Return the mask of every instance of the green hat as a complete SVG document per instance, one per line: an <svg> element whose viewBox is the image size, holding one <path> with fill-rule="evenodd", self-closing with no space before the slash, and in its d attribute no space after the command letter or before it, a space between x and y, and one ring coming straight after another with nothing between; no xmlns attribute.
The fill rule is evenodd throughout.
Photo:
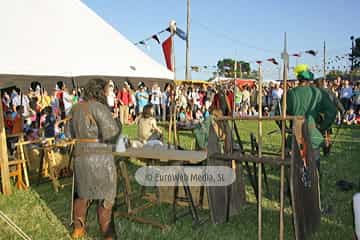
<svg viewBox="0 0 360 240"><path fill-rule="evenodd" d="M298 77L298 80L306 80L310 81L314 79L314 74L312 72L308 71L304 71L300 73L299 73L297 77Z"/></svg>
<svg viewBox="0 0 360 240"><path fill-rule="evenodd" d="M309 81L314 79L314 75L309 69L308 65L304 64L299 64L294 68L294 72L298 79L299 80L305 80Z"/></svg>

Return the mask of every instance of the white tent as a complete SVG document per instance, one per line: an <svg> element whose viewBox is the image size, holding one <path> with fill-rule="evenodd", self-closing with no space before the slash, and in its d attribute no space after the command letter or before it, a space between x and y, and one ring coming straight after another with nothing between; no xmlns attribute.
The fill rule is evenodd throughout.
<svg viewBox="0 0 360 240"><path fill-rule="evenodd" d="M27 79L39 80L54 77L62 77L69 78L82 76L82 79L91 76L119 77L133 79L149 79L168 80L173 78L173 73L169 71L163 66L156 62L144 53L79 0L1 0L0 5L0 87L12 83Z"/></svg>

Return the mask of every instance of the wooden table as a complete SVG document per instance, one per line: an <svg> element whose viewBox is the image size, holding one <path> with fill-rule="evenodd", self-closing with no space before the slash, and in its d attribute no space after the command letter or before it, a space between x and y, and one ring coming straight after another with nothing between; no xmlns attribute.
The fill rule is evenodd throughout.
<svg viewBox="0 0 360 240"><path fill-rule="evenodd" d="M144 147L142 148L129 148L124 152L115 152L114 155L115 156L133 158L148 160L158 160L161 162L180 162L193 164L197 164L203 162L207 157L207 153L203 151L197 151L177 150L155 147Z"/></svg>
<svg viewBox="0 0 360 240"><path fill-rule="evenodd" d="M122 157L136 159L140 159L144 161L148 164L157 161L161 163L173 163L181 165L186 164L201 164L207 157L207 153L205 152L168 149L165 147L145 147L141 148L129 148L124 152L116 152L112 154L116 157ZM166 229L168 225L159 223L146 219L134 216L135 215L143 210L152 206L156 203L158 199L148 199L152 203L133 209L131 203L134 194L131 189L131 186L125 161L120 161L120 169L122 177L124 181L125 188L124 193L125 201L128 208L128 213L118 212L115 215L129 218L131 220L161 228L162 229ZM190 187L183 184L184 190L189 201L189 212L192 215L194 223L200 223L190 190ZM174 222L178 218L176 214L176 210L175 206L177 197L178 187L175 185L175 195L173 205ZM143 189L141 194L143 196Z"/></svg>

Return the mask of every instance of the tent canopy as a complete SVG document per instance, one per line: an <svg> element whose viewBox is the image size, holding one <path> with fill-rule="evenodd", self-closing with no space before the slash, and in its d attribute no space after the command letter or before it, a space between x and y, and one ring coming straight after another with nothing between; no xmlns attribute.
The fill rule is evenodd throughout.
<svg viewBox="0 0 360 240"><path fill-rule="evenodd" d="M131 79L146 79L169 80L173 78L174 74L148 56L144 53L79 0L63 0L59 1L39 0L5 0L0 2L0 27L1 31L0 46L0 86L8 85L19 79L48 79L52 77L62 77L67 78L85 76L110 76Z"/></svg>

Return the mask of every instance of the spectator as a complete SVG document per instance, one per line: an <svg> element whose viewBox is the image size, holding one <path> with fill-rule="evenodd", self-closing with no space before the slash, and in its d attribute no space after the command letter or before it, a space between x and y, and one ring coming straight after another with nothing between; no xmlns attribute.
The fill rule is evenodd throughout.
<svg viewBox="0 0 360 240"><path fill-rule="evenodd" d="M277 105L281 99L283 94L283 89L281 88L280 87L278 83L277 84L276 82L274 90L273 88L272 91L272 105Z"/></svg>
<svg viewBox="0 0 360 240"><path fill-rule="evenodd" d="M25 109L21 106L17 106L16 109L16 113L13 117L13 127L11 132L12 134L16 134L23 133L24 129L23 122L24 124L23 113L23 109Z"/></svg>
<svg viewBox="0 0 360 240"><path fill-rule="evenodd" d="M192 106L188 106L186 109L186 114L185 112L186 116L186 121L188 122L192 122L193 118L193 113L191 107Z"/></svg>
<svg viewBox="0 0 360 240"><path fill-rule="evenodd" d="M10 108L11 99L8 93L5 91L3 94L2 98L3 110L5 112L7 112Z"/></svg>
<svg viewBox="0 0 360 240"><path fill-rule="evenodd" d="M348 125L351 125L356 124L356 114L355 114L353 109L351 107L347 112L344 118L343 122Z"/></svg>
<svg viewBox="0 0 360 240"><path fill-rule="evenodd" d="M182 123L186 123L186 113L184 108L182 107L181 106L179 113L179 121Z"/></svg>
<svg viewBox="0 0 360 240"><path fill-rule="evenodd" d="M139 90L136 94L135 96L136 98L136 102L138 110L137 113L140 114L143 112L143 108L148 104L149 100L149 96L145 89L145 87L143 83L140 83L139 86Z"/></svg>
<svg viewBox="0 0 360 240"><path fill-rule="evenodd" d="M43 112L45 116L45 120L43 125L44 129L44 136L47 138L55 137L55 127L56 119L53 113L53 110L51 106L49 106L45 108Z"/></svg>
<svg viewBox="0 0 360 240"><path fill-rule="evenodd" d="M61 119L65 119L66 115L65 110L64 99L63 97L64 93L65 85L62 81L58 81L56 84L55 91L55 95L57 99L58 107L58 108L60 115Z"/></svg>
<svg viewBox="0 0 360 240"><path fill-rule="evenodd" d="M47 107L51 105L51 98L48 94L46 90L43 90L40 96L39 97L39 102L40 110L42 110Z"/></svg>
<svg viewBox="0 0 360 240"><path fill-rule="evenodd" d="M24 109L23 110L23 115L24 117L28 117L30 113L30 101L27 95L23 94L19 88L16 88L12 95L13 96L12 101L13 111L16 112L16 107L22 105Z"/></svg>
<svg viewBox="0 0 360 240"><path fill-rule="evenodd" d="M106 96L107 105L108 105L112 113L116 112L115 111L115 104L116 96L114 90L115 92L115 86L113 81L109 79L106 90L107 91Z"/></svg>
<svg viewBox="0 0 360 240"><path fill-rule="evenodd" d="M349 85L349 81L345 79L344 84L340 91L340 100L344 107L346 111L350 109L351 103L351 99L353 95L353 90L351 86Z"/></svg>
<svg viewBox="0 0 360 240"><path fill-rule="evenodd" d="M128 83L126 81L123 85L121 91L120 89L117 95L117 99L119 106L119 114L120 122L123 124L121 125L126 125L130 122L128 122L129 118L129 107L131 104L131 94Z"/></svg>
<svg viewBox="0 0 360 240"><path fill-rule="evenodd" d="M160 120L161 116L161 104L160 106L161 100L161 91L159 86L157 85L159 84L154 84L151 90L151 104L152 104L154 108L155 118L158 120Z"/></svg>
<svg viewBox="0 0 360 240"><path fill-rule="evenodd" d="M243 88L242 95L242 106L244 109L244 106L249 106L250 104L250 94L249 87L247 85Z"/></svg>
<svg viewBox="0 0 360 240"><path fill-rule="evenodd" d="M171 88L169 84L166 84L163 92L161 96L161 100L162 116L162 121L166 121L167 117L167 114L170 106L169 105L170 101L169 100Z"/></svg>
<svg viewBox="0 0 360 240"><path fill-rule="evenodd" d="M353 93L353 107L355 111L355 112L359 112L360 108L360 82L358 82L355 87Z"/></svg>
<svg viewBox="0 0 360 240"><path fill-rule="evenodd" d="M237 85L239 86L236 86L235 99L235 112L238 112L240 110L242 99L242 90L241 86Z"/></svg>
<svg viewBox="0 0 360 240"><path fill-rule="evenodd" d="M142 143L146 143L147 141L154 140L160 140L162 132L160 128L157 127L156 120L154 117L154 113L153 106L149 104L145 106L144 105L143 110L141 116L137 119L138 133L138 138Z"/></svg>
<svg viewBox="0 0 360 240"><path fill-rule="evenodd" d="M63 91L63 100L65 115L65 117L69 115L70 111L71 111L73 99L71 95L70 95L67 87L65 87Z"/></svg>

